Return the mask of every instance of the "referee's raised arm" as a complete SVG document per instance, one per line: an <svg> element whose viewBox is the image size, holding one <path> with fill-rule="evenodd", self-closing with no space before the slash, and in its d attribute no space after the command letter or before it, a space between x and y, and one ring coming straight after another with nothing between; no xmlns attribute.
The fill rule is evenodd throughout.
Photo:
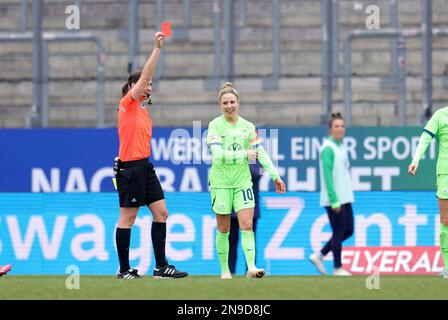
<svg viewBox="0 0 448 320"><path fill-rule="evenodd" d="M151 79L156 68L158 59L160 55L160 51L163 46L163 42L166 35L161 32L156 32L154 39L154 48L143 69L140 78L137 82L131 89L131 95L134 100L138 99L145 94L145 89L148 83Z"/></svg>

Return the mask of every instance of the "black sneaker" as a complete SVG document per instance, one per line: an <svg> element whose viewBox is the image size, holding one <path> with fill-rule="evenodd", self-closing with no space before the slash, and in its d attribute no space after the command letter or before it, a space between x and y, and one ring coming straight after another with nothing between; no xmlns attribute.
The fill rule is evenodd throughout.
<svg viewBox="0 0 448 320"><path fill-rule="evenodd" d="M154 268L153 275L154 278L180 278L187 277L189 273L176 270L176 268L172 265L167 265L163 267L158 267Z"/></svg>
<svg viewBox="0 0 448 320"><path fill-rule="evenodd" d="M117 278L122 279L136 279L143 278L139 275L138 274L138 270L136 269L128 269L130 270L120 273L118 273Z"/></svg>

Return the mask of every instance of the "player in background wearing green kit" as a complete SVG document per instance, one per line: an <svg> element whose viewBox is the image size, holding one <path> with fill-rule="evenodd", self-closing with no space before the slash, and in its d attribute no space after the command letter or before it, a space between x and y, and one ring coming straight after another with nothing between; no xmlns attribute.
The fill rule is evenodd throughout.
<svg viewBox="0 0 448 320"><path fill-rule="evenodd" d="M210 122L208 128L207 143L212 155L212 164L209 175L209 183L211 190L212 209L216 216L217 226L216 247L221 268L221 279L232 279L228 263L229 251L229 241L230 225L232 209L236 212L241 232L241 241L246 260L248 270L246 275L250 278L262 278L265 274L265 270L255 267L255 244L253 228L253 218L255 205L249 166L249 161L258 160L274 182L277 193L285 193L286 187L265 150L259 142L255 126L250 122L238 115L240 103L239 95L232 83L227 82L221 87L218 100L223 114Z"/></svg>
<svg viewBox="0 0 448 320"><path fill-rule="evenodd" d="M436 195L438 199L440 214L440 248L444 264L444 278L448 279L448 107L439 109L435 112L424 128L420 138L412 161L408 168L408 173L414 176L417 170L419 163L423 156L432 139L435 137L439 145L438 153L438 157L436 169L437 180L436 185L437 191Z"/></svg>

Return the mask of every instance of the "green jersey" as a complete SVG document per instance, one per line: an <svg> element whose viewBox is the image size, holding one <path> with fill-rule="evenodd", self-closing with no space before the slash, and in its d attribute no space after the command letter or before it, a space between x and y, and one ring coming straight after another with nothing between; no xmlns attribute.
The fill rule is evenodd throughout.
<svg viewBox="0 0 448 320"><path fill-rule="evenodd" d="M438 142L439 147L438 154L437 166L436 168L437 174L448 174L448 107L440 109L436 111L426 125L421 136L412 162L418 165L419 162L423 156L433 137L435 137Z"/></svg>
<svg viewBox="0 0 448 320"><path fill-rule="evenodd" d="M250 122L239 116L236 124L231 124L221 115L210 122L208 129L207 140L207 144L210 148L212 156L212 166L209 175L210 188L248 188L252 186L252 181L249 167L248 150L251 149L258 151L258 160L263 167L269 174L271 178L275 181L279 176L269 157L260 143L258 137L255 126Z"/></svg>

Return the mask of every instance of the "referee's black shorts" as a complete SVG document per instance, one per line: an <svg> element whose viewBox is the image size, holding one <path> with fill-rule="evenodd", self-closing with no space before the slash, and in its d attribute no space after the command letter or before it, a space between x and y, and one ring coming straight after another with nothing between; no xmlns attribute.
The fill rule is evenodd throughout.
<svg viewBox="0 0 448 320"><path fill-rule="evenodd" d="M134 207L147 206L159 200L164 199L164 194L159 180L155 172L153 164L148 161L148 158L140 160L123 162L120 162L118 173L116 178L120 207Z"/></svg>

